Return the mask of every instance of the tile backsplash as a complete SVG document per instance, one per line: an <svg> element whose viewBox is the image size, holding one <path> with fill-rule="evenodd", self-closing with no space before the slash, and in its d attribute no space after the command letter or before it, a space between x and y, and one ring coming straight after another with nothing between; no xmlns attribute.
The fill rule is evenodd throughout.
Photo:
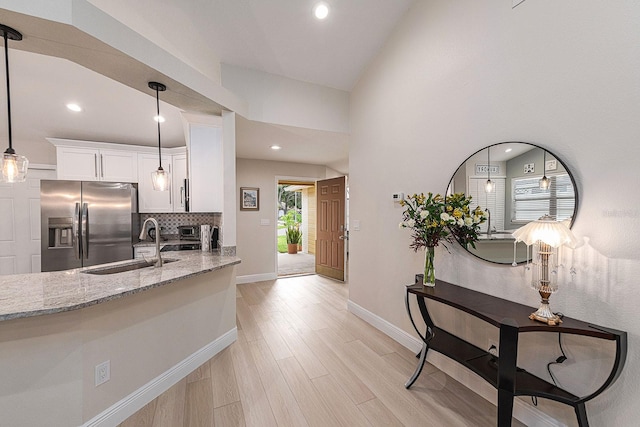
<svg viewBox="0 0 640 427"><path fill-rule="evenodd" d="M162 235L177 235L178 231L177 227L181 225L200 225L207 224L220 227L222 222L222 213L158 213L152 214L148 213L144 213L140 215L140 221L141 223L148 218L153 217L158 221L160 227L163 228Z"/></svg>

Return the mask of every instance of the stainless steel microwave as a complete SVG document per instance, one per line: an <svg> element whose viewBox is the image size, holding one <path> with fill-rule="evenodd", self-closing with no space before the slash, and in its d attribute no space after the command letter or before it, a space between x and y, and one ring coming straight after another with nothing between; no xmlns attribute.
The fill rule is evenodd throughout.
<svg viewBox="0 0 640 427"><path fill-rule="evenodd" d="M178 226L179 238L181 240L200 240L200 225L185 225L183 226Z"/></svg>

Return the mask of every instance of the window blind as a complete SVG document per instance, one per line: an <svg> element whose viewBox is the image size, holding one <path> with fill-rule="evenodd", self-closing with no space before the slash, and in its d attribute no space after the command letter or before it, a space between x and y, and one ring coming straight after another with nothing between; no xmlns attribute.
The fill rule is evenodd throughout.
<svg viewBox="0 0 640 427"><path fill-rule="evenodd" d="M512 179L512 221L517 222L517 221L526 222L535 220L547 214L560 221L570 218L573 214L575 205L574 188L571 180L568 174L562 174L560 175L550 176L550 187L546 190L539 189L539 180L541 177L516 178Z"/></svg>

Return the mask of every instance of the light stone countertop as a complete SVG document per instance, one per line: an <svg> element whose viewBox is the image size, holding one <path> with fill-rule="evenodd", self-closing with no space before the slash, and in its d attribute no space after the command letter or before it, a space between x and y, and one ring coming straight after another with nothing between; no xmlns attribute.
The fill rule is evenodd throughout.
<svg viewBox="0 0 640 427"><path fill-rule="evenodd" d="M177 261L165 264L162 268L149 267L115 274L99 275L83 273L83 270L99 269L108 266L126 264L141 260L130 260L90 267L54 272L23 274L0 276L0 321L51 314L79 309L165 285L197 275L217 270L240 263L240 259L234 256L222 256L217 253L194 251L174 251L162 253L163 259L176 259Z"/></svg>

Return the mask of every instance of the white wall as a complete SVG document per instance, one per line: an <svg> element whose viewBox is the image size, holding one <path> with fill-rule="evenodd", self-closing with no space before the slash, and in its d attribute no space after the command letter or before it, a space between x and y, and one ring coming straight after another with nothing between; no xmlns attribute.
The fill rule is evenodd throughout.
<svg viewBox="0 0 640 427"><path fill-rule="evenodd" d="M407 331L412 331L403 306L403 288L421 268L422 256L409 250L409 233L397 230L402 209L391 201L392 192L444 192L451 175L467 156L484 146L501 141L522 140L548 148L564 160L577 179L580 203L574 229L577 236L590 238L588 244L572 253L577 275L552 298L552 307L565 315L628 331L630 352L621 378L611 389L586 406L592 425L632 425L640 416L636 387L640 377L638 350L640 330L638 279L640 275L640 202L637 192L623 190L640 181L640 170L635 166L640 154L638 118L640 114L640 30L640 3L635 1L555 0L526 1L513 10L510 1L425 0L416 2L354 89L351 100L352 144L350 148L350 219L360 221L360 230L350 235L350 300ZM539 304L537 294L526 285L522 268L501 267L482 262L454 247L451 254L437 250L436 277L532 306ZM569 345L570 360L557 369L566 386L580 390L592 375L603 370L598 355L571 341ZM540 338L546 349L523 361L543 376L545 363L558 357L557 337ZM541 409L573 426L576 418L568 406L555 411L542 402ZM475 329L461 317L460 330Z"/></svg>
<svg viewBox="0 0 640 427"><path fill-rule="evenodd" d="M226 64L222 64L222 86L246 100L249 106L247 118L251 120L304 128L344 133L349 132L349 93L344 91L313 84L259 71Z"/></svg>
<svg viewBox="0 0 640 427"><path fill-rule="evenodd" d="M242 159L237 159L236 168L236 183L238 194L240 187L260 187L259 211L240 211L237 206L237 256L242 259L242 263L238 266L238 276L252 276L257 280L265 280L269 277L276 277L276 239L277 213L276 209L277 187L277 179L286 178L307 178L311 181L325 178L326 169L324 166L283 162L278 162ZM269 225L265 226L261 225L261 219L269 220Z"/></svg>

